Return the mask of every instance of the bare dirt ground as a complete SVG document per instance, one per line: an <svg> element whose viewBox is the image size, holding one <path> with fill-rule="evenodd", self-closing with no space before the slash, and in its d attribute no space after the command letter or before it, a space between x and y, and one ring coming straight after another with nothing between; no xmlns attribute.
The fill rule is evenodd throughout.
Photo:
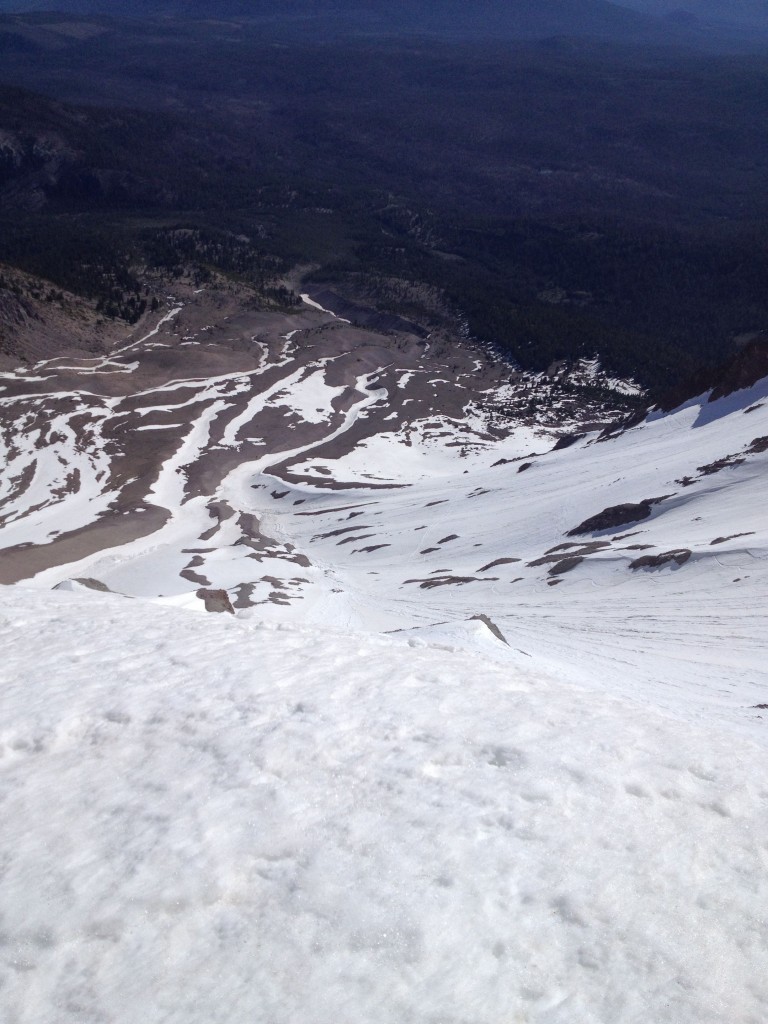
<svg viewBox="0 0 768 1024"><path fill-rule="evenodd" d="M366 442L381 434L406 450L424 442L452 451L460 458L502 437L526 420L498 411L505 402L527 407L532 392L550 394L545 431L574 429L566 411L558 414L562 383L527 377L445 327L431 333L402 319L383 317L328 290L293 309L263 311L247 288L225 283L203 289L180 284L167 294L161 307L130 330L112 323L97 345L90 334L52 338L54 316L37 334L34 316L25 322L27 348L49 353L34 363L7 362L0 375L0 584L27 580L56 566L72 566L72 576L91 576L92 556L108 553L110 579L127 546L136 569L128 582L151 578L158 593L176 585L207 587L210 574L236 593L240 608L251 600L291 601L292 576L282 589L269 583L283 562L307 568L290 546L263 534L252 488L291 492L337 490L374 495L405 486L373 465L360 467L360 453L367 459ZM355 470L347 471L343 458L357 449ZM241 576L225 568L247 559ZM595 412L585 404L582 415L592 420ZM582 372L589 390L593 382L590 372ZM264 576L252 575L264 561ZM237 496L230 492L237 475Z"/></svg>
<svg viewBox="0 0 768 1024"><path fill-rule="evenodd" d="M415 420L438 414L461 418L471 397L503 379L506 370L453 339L430 342L423 331L381 330L351 324L307 305L284 313L251 310L236 289L202 291L178 287L158 312L145 316L135 329L102 340L98 353L79 335L48 359L8 369L0 377L0 427L6 452L0 521L0 583L12 583L44 570L148 535L163 526L178 504L197 498L214 499L221 482L237 465L270 457L270 470L294 482L301 479L282 454L310 447L319 457L337 457L380 429L383 412L355 415L355 408L368 404L373 392L387 392L387 431L399 431ZM52 319L41 332L37 352L50 351ZM178 491L174 498L152 491L165 472L164 488ZM310 391L300 401L293 393L309 380ZM72 501L90 495L72 517ZM450 345L450 370L441 355Z"/></svg>

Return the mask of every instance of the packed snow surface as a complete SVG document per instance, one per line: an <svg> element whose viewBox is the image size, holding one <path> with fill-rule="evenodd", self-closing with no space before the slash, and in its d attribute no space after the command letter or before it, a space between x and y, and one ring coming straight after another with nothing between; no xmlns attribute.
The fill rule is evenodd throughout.
<svg viewBox="0 0 768 1024"><path fill-rule="evenodd" d="M207 617L107 595L48 593L17 587L0 591L4 704L0 773L3 940L0 975L3 1020L20 1024L100 1021L271 1024L595 1022L763 1024L768 1017L768 750L603 693L565 685L520 656L515 662L479 621L466 627L474 655L442 644L259 624L227 617Z"/></svg>
<svg viewBox="0 0 768 1024"><path fill-rule="evenodd" d="M155 327L107 358L5 374L0 385L0 580L0 694L0 1023L6 1024L216 1024L764 1024L768 1019L768 520L768 381L711 403L707 394L622 431L594 428L604 403L583 404L609 383L596 362L523 378L457 344L357 328L309 300L291 315L242 312L204 297L166 310ZM210 590L226 590L236 615L205 615Z"/></svg>

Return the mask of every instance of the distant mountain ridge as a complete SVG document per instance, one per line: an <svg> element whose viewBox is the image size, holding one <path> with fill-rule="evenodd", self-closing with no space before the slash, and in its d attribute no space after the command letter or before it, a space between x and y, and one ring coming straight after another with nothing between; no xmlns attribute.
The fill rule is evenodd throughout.
<svg viewBox="0 0 768 1024"><path fill-rule="evenodd" d="M248 20L317 40L342 35L383 36L420 34L446 39L496 40L501 41L543 39L557 36L599 39L622 43L693 46L716 50L759 46L768 27L768 3L764 0L739 0L726 4L719 0L548 0L545 4L534 0L436 0L432 3L397 0L285 0L277 5L266 0L218 0L214 5L202 0L127 0L117 8L108 0L0 0L0 14L38 15L42 17L55 13L67 17L103 17L138 20L168 19L194 21Z"/></svg>
<svg viewBox="0 0 768 1024"><path fill-rule="evenodd" d="M643 13L660 16L674 16L687 15L704 20L736 25L768 26L768 4L763 0L707 0L622 0L622 4Z"/></svg>
<svg viewBox="0 0 768 1024"><path fill-rule="evenodd" d="M160 17L195 19L258 18L276 22L310 18L314 21L341 21L355 27L389 33L401 31L498 38L527 38L559 34L581 36L589 35L616 38L632 38L660 32L661 24L656 18L605 0L550 0L546 5L533 0L477 0L469 4L456 0L437 0L433 3L405 3L401 0L288 0L277 7L266 0L222 0L213 7L203 0L128 0L116 11L114 5L104 0L0 0L0 13L29 13L55 10L65 14L79 16L104 15L144 19Z"/></svg>

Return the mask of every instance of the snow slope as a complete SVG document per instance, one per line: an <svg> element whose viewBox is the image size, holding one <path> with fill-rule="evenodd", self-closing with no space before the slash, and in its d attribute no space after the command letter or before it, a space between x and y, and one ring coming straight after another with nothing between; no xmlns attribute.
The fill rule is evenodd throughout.
<svg viewBox="0 0 768 1024"><path fill-rule="evenodd" d="M768 522L766 518L768 445L754 444L768 436L768 384L764 383L712 404L704 396L667 416L655 415L647 422L606 441L590 434L569 449L520 458L538 442L519 433L462 457L428 438L404 452L395 437L380 436L338 463L313 463L348 479L358 467L375 466L378 477L409 486L380 493L351 492L316 494L305 483L267 501L272 509L261 520L268 534L289 541L323 567L335 590L354 594L354 604L340 611L337 621L377 630L408 629L487 613L511 643L544 661L555 659L577 681L605 679L607 686L685 716L727 718L765 737L753 705L768 702L768 644L764 628L768 594ZM602 510L659 497L649 516L617 527L570 533ZM316 623L329 616L327 598L293 613ZM680 552L680 557L656 565L637 562Z"/></svg>
<svg viewBox="0 0 768 1024"><path fill-rule="evenodd" d="M61 377L55 361L6 377L0 407L7 424L5 491L0 503L0 579L25 579L46 590L75 578L93 579L116 592L202 609L198 589L224 589L243 618L378 633L405 630L414 639L448 633L461 639L466 621L483 614L508 642L510 658L521 650L538 668L663 708L685 720L725 723L765 741L759 705L768 702L764 616L768 594L767 558L768 381L710 403L706 393L669 414L656 413L634 428L606 436L590 421L600 410L586 401L601 377L595 361L573 369L570 393L563 368L533 378L511 372L455 341L377 334L342 321L313 302L296 315L245 314L202 295L172 302L153 329L125 345L130 372L95 378L91 362ZM624 505L630 512L617 520L591 520ZM546 409L537 419L522 412L531 400ZM566 431L580 433L567 448L555 444Z"/></svg>
<svg viewBox="0 0 768 1024"><path fill-rule="evenodd" d="M768 677L766 670L768 379L714 402L705 394L625 430L600 431L613 394L632 385L605 379L594 362L536 377L516 373L452 339L376 333L340 320L317 303L291 315L238 311L224 296L171 300L158 323L106 359L6 372L0 382L0 579L13 585L0 587L0 805L0 1021L11 1024L125 1022L289 1024L763 1024L768 1018ZM209 590L227 590L236 615L202 615Z"/></svg>
<svg viewBox="0 0 768 1024"><path fill-rule="evenodd" d="M4 711L0 752L3 946L0 950L0 998L4 1021L27 1024L79 1021L282 1024L574 1022L681 1024L761 1024L768 1016L767 750L761 746L604 694L586 692L504 656L504 646L477 622L473 641L483 658L399 639L274 626L223 616L200 617L107 595L47 593L18 586L0 591Z"/></svg>

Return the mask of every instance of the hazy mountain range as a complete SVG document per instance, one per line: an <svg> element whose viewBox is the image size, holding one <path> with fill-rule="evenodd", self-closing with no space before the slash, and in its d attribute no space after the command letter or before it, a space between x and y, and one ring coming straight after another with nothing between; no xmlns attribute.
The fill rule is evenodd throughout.
<svg viewBox="0 0 768 1024"><path fill-rule="evenodd" d="M72 15L105 15L145 19L161 17L201 19L254 18L273 22L300 23L310 19L314 24L341 25L352 31L396 33L404 31L476 37L519 38L552 35L592 36L662 42L677 40L706 29L721 31L768 26L768 5L762 0L744 0L726 5L716 0L692 0L678 4L673 0L627 0L621 4L600 0L550 0L545 4L532 0L475 0L472 4L455 0L440 0L434 3L406 3L401 0L289 0L277 6L264 0L221 0L214 5L206 0L127 0L118 11L106 0L0 0L0 13L24 13L55 10Z"/></svg>
<svg viewBox="0 0 768 1024"><path fill-rule="evenodd" d="M689 14L699 18L724 23L755 25L765 25L768 21L768 4L763 0L730 0L726 3L721 0L669 0L622 0L621 6L629 7L641 12L654 15L674 15Z"/></svg>

